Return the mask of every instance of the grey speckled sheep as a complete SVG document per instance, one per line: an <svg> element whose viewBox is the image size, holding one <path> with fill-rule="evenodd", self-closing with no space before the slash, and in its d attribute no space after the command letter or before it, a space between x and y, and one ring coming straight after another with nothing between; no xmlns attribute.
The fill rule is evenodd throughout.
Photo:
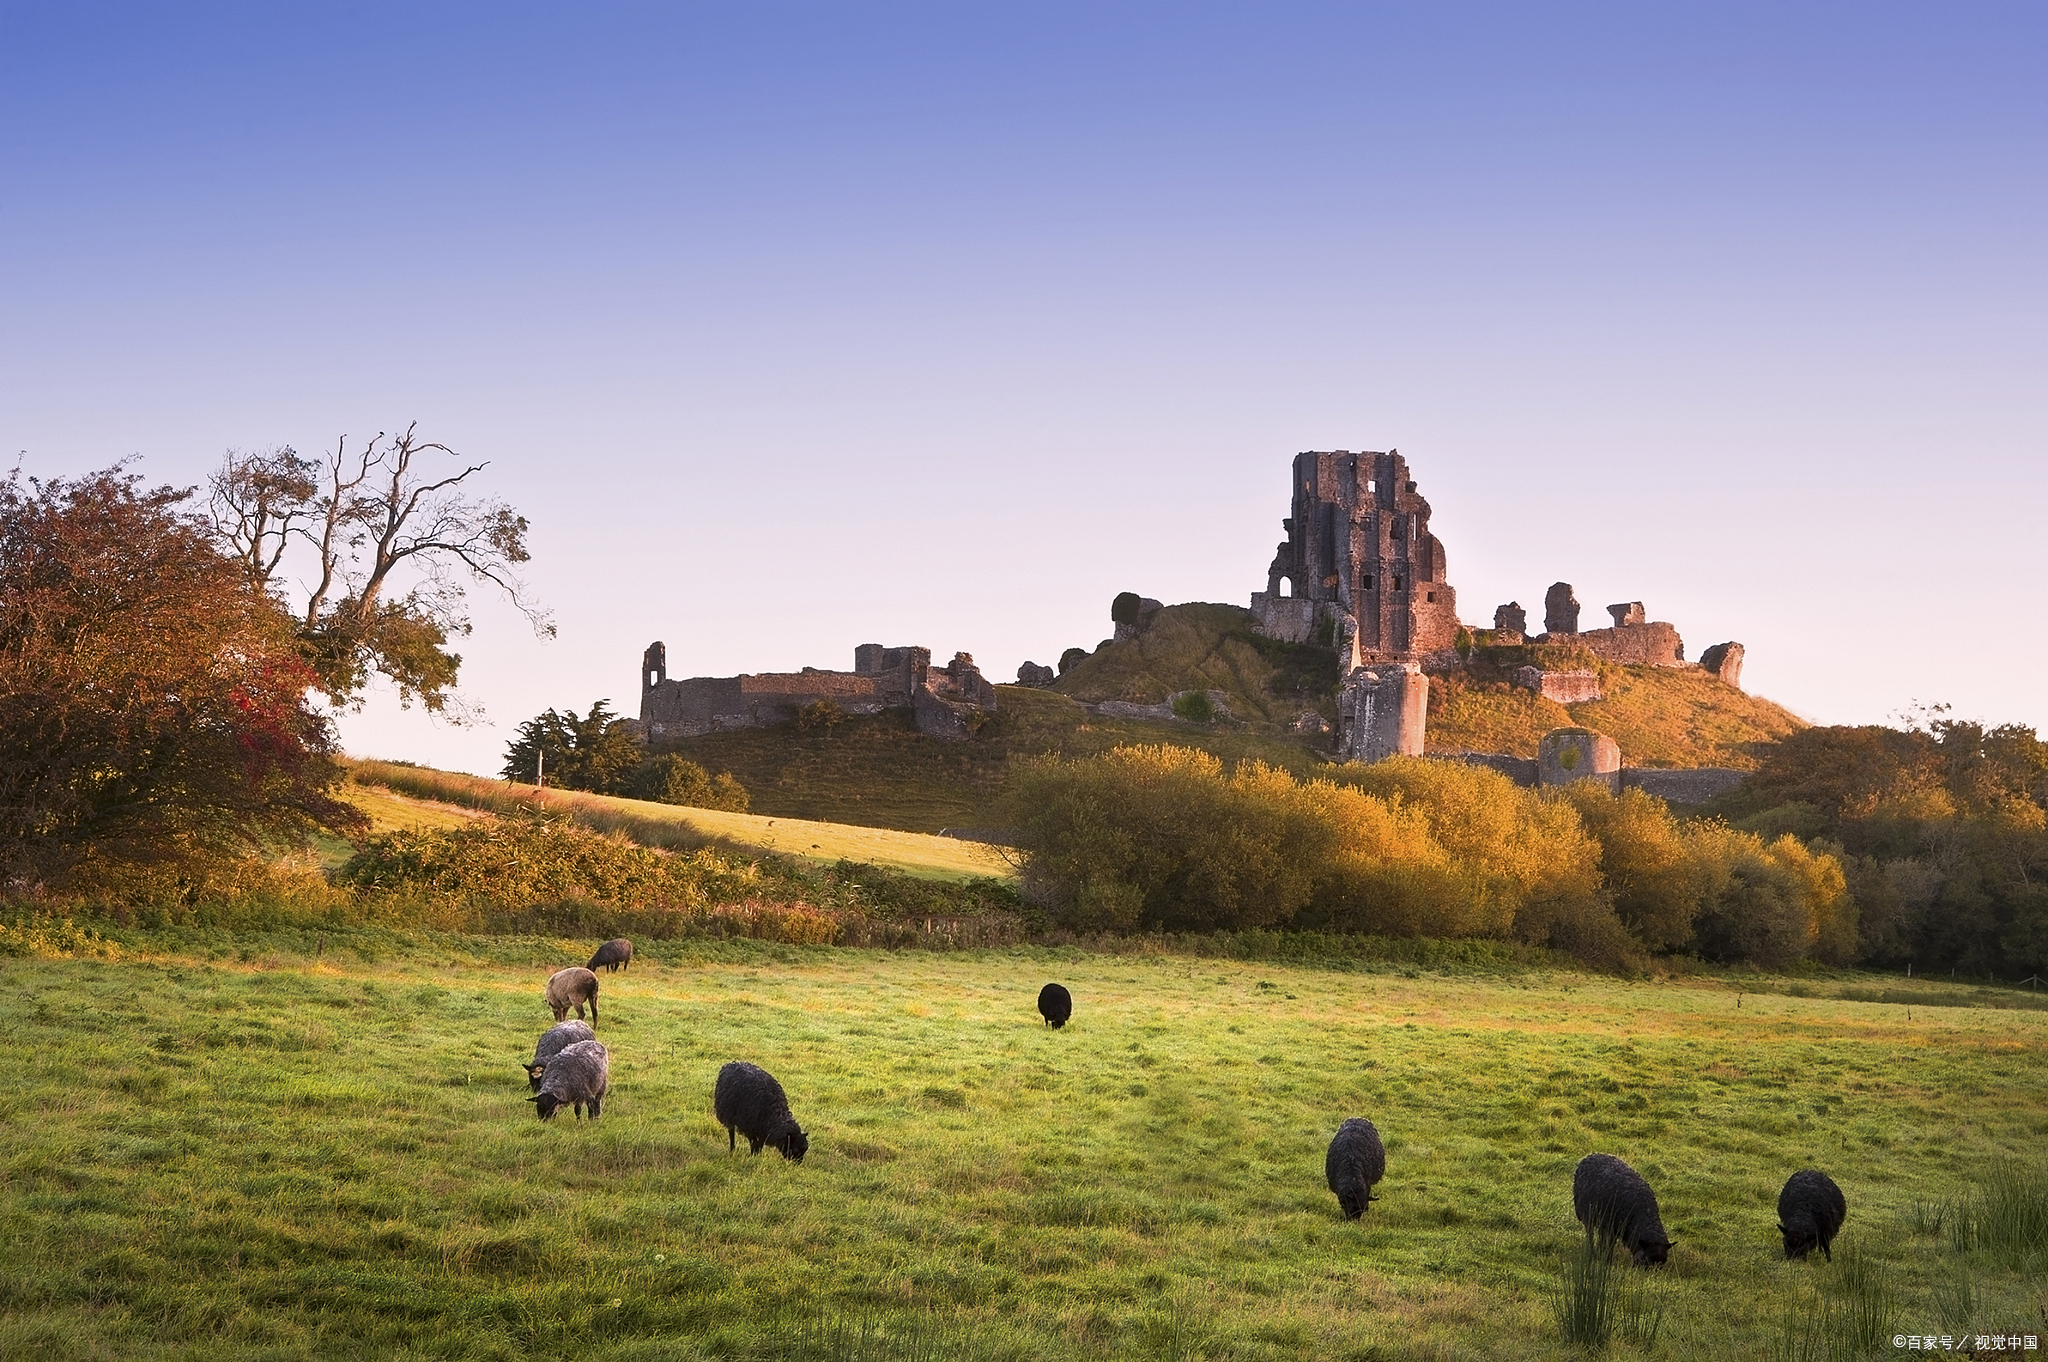
<svg viewBox="0 0 2048 1362"><path fill-rule="evenodd" d="M1589 1237L1597 1235L1610 1244L1617 1240L1628 1248L1638 1265L1665 1264L1671 1242L1662 1225L1656 1196L1645 1180L1620 1158L1606 1154L1591 1154L1582 1159L1576 1168L1573 1186L1574 1210Z"/></svg>
<svg viewBox="0 0 2048 1362"><path fill-rule="evenodd" d="M595 1033L587 1023L580 1020L569 1020L557 1024L542 1035L537 1042L532 1060L526 1066L532 1091L538 1092L541 1086L541 1077L546 1063L567 1046L580 1041L595 1040Z"/></svg>
<svg viewBox="0 0 2048 1362"><path fill-rule="evenodd" d="M736 1149L736 1132L748 1135L751 1153L757 1155L766 1144L777 1148L787 1160L801 1163L808 1149L808 1138L792 1117L784 1091L778 1081L763 1069L748 1062L730 1062L721 1068L714 1089L714 1114L729 1133L729 1150Z"/></svg>
<svg viewBox="0 0 2048 1362"><path fill-rule="evenodd" d="M1385 1170L1385 1152L1377 1129L1369 1119L1351 1118L1343 1122L1328 1148L1326 1159L1326 1178L1329 1188L1336 1195L1346 1219L1358 1219L1373 1201L1372 1188L1383 1177Z"/></svg>
<svg viewBox="0 0 2048 1362"><path fill-rule="evenodd" d="M579 1120L586 1106L593 1121L599 1117L603 1100L608 1091L608 1051L602 1043L593 1039L576 1042L565 1047L547 1063L538 1094L528 1099L536 1104L537 1114L542 1120L551 1119L559 1107L572 1105Z"/></svg>
<svg viewBox="0 0 2048 1362"><path fill-rule="evenodd" d="M572 967L552 974L547 983L545 994L547 1004L557 1022L564 1020L573 1008L578 1018L583 1017L586 1001L593 1024L598 1020L598 980L590 968Z"/></svg>
<svg viewBox="0 0 2048 1362"><path fill-rule="evenodd" d="M601 967L615 973L619 968L629 968L634 952L633 943L623 937L604 942L596 951L585 967L593 971Z"/></svg>
<svg viewBox="0 0 2048 1362"><path fill-rule="evenodd" d="M1786 1258L1803 1258L1817 1246L1831 1262L1831 1242L1847 1217L1844 1194L1828 1175L1817 1170L1809 1169L1795 1173L1785 1183L1778 1200L1778 1217Z"/></svg>

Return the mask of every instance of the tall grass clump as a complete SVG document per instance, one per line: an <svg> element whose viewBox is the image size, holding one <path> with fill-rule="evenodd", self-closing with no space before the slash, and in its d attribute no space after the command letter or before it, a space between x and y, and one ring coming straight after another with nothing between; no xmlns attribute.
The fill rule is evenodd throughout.
<svg viewBox="0 0 2048 1362"><path fill-rule="evenodd" d="M1950 1208L1947 1224L1951 1245L1959 1253L1979 1252L1998 1265L2024 1271L2037 1271L2048 1259L2048 1171L2007 1160L1992 1166L1980 1183L1957 1199Z"/></svg>
<svg viewBox="0 0 2048 1362"><path fill-rule="evenodd" d="M1809 1294L1802 1291L1787 1301L1768 1354L1774 1362L1848 1362L1881 1353L1889 1355L1890 1341L1899 1310L1898 1290L1888 1270L1852 1247L1836 1254L1824 1287Z"/></svg>
<svg viewBox="0 0 2048 1362"><path fill-rule="evenodd" d="M1564 1341L1594 1352L1606 1348L1617 1336L1641 1348L1653 1347L1662 1331L1665 1303L1646 1273L1629 1271L1627 1267L1616 1263L1610 1244L1601 1244L1589 1235L1567 1260L1562 1278L1551 1297L1553 1318Z"/></svg>

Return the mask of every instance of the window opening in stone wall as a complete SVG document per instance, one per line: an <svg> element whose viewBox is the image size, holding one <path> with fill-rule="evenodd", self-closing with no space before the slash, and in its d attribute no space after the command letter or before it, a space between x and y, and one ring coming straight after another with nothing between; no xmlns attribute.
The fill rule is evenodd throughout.
<svg viewBox="0 0 2048 1362"><path fill-rule="evenodd" d="M1363 580L1363 586L1364 590L1370 591L1374 589L1374 578L1370 575L1366 575Z"/></svg>
<svg viewBox="0 0 2048 1362"><path fill-rule="evenodd" d="M1392 589L1398 592L1404 589L1403 583L1404 579L1400 576L1394 576Z"/></svg>
<svg viewBox="0 0 2048 1362"><path fill-rule="evenodd" d="M1292 583L1290 578L1282 577L1279 582L1279 596L1283 598L1287 598L1292 596Z"/></svg>
<svg viewBox="0 0 2048 1362"><path fill-rule="evenodd" d="M1434 603L1435 598L1434 592L1428 592L1426 595L1426 600L1431 603Z"/></svg>

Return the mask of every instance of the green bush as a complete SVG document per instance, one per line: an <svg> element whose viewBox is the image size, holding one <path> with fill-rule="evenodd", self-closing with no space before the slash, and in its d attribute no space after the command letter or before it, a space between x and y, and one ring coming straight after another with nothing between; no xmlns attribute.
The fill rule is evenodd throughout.
<svg viewBox="0 0 2048 1362"><path fill-rule="evenodd" d="M633 798L675 805L746 813L750 803L747 791L730 773L709 774L702 765L670 752L650 758L635 772L628 791Z"/></svg>
<svg viewBox="0 0 2048 1362"><path fill-rule="evenodd" d="M439 910L443 920L431 924L461 931L476 915L507 907L580 900L645 904L686 911L714 903L737 902L762 891L758 866L731 862L715 852L664 853L551 819L480 819L459 828L392 832L372 838L336 872L336 882L365 896Z"/></svg>
<svg viewBox="0 0 2048 1362"><path fill-rule="evenodd" d="M1184 692L1173 699L1171 707L1173 713L1181 719L1198 724L1208 724L1215 716L1215 708L1207 693L1199 690Z"/></svg>

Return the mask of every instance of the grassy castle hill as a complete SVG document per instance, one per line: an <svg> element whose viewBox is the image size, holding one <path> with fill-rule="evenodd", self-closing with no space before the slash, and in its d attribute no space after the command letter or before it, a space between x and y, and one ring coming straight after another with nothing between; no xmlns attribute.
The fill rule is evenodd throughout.
<svg viewBox="0 0 2048 1362"><path fill-rule="evenodd" d="M1168 743L1202 748L1223 759L1256 758L1300 775L1327 760L1323 738L1296 730L1304 710L1334 717L1335 657L1325 649L1277 643L1250 632L1248 611L1235 606L1197 603L1165 607L1134 640L1103 643L1046 690L1000 685L997 716L969 741L950 744L923 737L905 713L848 718L836 724L740 730L663 743L713 771L731 771L748 790L756 814L924 831L998 824L1013 762L1041 755L1087 756L1129 743ZM1759 747L1804 726L1790 712L1698 671L1601 664L1563 649L1480 647L1461 672L1431 678L1430 751L1490 751L1533 757L1543 732L1574 723L1613 736L1631 766L1754 768ZM1118 701L1155 705L1188 690L1221 691L1228 714L1205 724L1092 715L1083 702ZM1529 663L1597 669L1604 699L1565 707L1509 682L1514 668Z"/></svg>
<svg viewBox="0 0 2048 1362"><path fill-rule="evenodd" d="M1733 976L1631 982L1547 967L1317 969L1182 956L1031 950L934 954L697 941L653 944L602 988L613 1084L602 1121L534 1120L520 1061L549 1020L540 995L547 971L583 959L590 942L335 930L231 934L196 929L124 932L72 958L0 959L0 980L18 1004L10 1063L0 1073L0 1355L67 1358L537 1357L723 1359L1570 1358L1552 1308L1581 1236L1569 1201L1573 1163L1595 1149L1622 1154L1654 1184L1676 1246L1667 1269L1616 1272L1629 1313L1611 1357L1841 1357L1894 1332L2039 1331L2039 1276L1961 1228L1988 1223L1967 1192L2048 1140L2048 1016L2019 992L1834 976L1795 981ZM741 1057L778 1074L812 1143L805 1163L733 1155L707 1108L718 1065ZM1803 1166L1829 1170L1850 1210L1832 1261L1784 1262L1774 1224L1778 1186ZM1324 1145L1348 1115L1371 1116L1386 1138L1388 1171L1364 1220L1346 1223L1322 1183ZM1032 999L1048 977L1073 988L1076 1018L1061 1032L1040 1025Z"/></svg>

